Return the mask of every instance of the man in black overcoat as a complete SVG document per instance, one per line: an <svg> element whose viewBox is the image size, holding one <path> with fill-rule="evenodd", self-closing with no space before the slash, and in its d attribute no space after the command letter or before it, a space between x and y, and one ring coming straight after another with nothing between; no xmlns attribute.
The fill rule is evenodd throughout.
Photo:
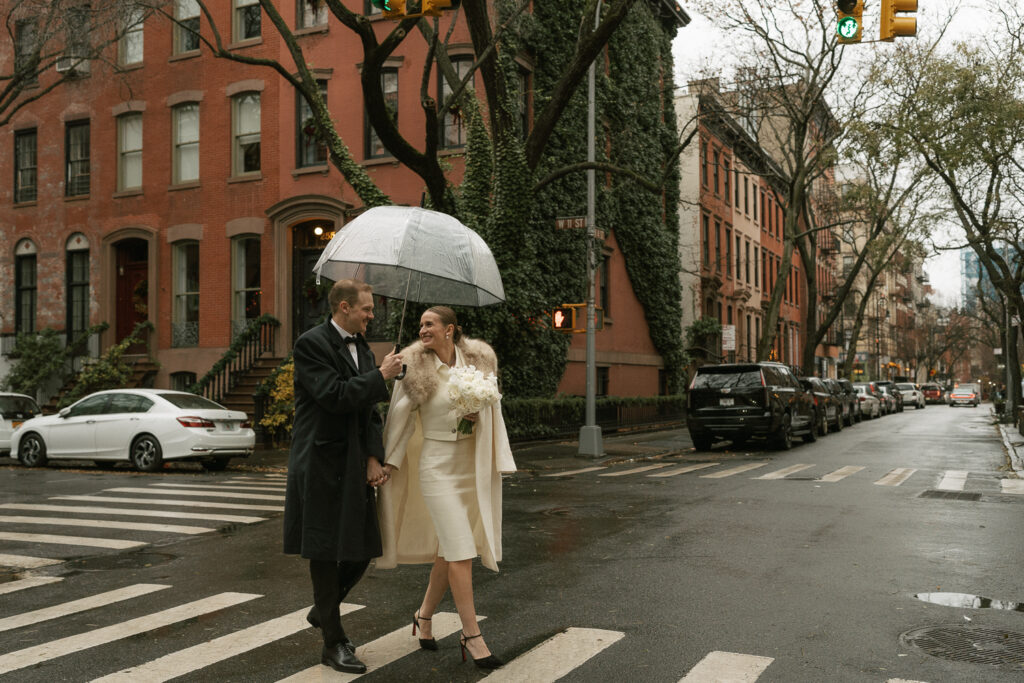
<svg viewBox="0 0 1024 683"><path fill-rule="evenodd" d="M382 422L375 405L390 398L385 382L401 372L401 356L394 352L388 354L377 369L373 354L363 337L373 313L372 289L357 280L340 280L331 288L328 299L332 318L299 336L294 346L294 415L284 518L284 552L308 558L315 602L307 618L314 627L322 628L324 644L321 662L346 673L364 673L367 667L356 657L355 647L340 623L339 604L362 576L371 559L382 554L380 532L375 507L374 487L384 483Z"/></svg>

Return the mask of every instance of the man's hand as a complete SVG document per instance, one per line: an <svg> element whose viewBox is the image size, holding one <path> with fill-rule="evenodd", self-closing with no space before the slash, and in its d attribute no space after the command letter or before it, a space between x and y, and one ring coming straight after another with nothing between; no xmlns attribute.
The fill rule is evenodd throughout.
<svg viewBox="0 0 1024 683"><path fill-rule="evenodd" d="M394 350L385 356L380 365L380 372L385 380L393 379L401 372L402 366L402 358L401 354Z"/></svg>
<svg viewBox="0 0 1024 683"><path fill-rule="evenodd" d="M389 477L389 473L381 465L375 456L368 457L367 468L367 483L372 486L377 487L382 485L388 481Z"/></svg>

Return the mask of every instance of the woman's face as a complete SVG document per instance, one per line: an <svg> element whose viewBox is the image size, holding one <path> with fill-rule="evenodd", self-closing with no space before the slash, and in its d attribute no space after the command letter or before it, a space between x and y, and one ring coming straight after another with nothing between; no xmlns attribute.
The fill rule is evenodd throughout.
<svg viewBox="0 0 1024 683"><path fill-rule="evenodd" d="M450 325L445 328L442 323L439 315L430 311L426 311L421 317L419 333L419 337L424 347L428 349L436 350L443 347L450 340L446 340L446 334L450 334L452 326Z"/></svg>

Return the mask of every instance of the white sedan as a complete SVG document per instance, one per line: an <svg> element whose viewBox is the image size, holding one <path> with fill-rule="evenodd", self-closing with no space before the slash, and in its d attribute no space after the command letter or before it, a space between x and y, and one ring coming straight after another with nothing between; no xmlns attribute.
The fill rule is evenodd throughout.
<svg viewBox="0 0 1024 683"><path fill-rule="evenodd" d="M0 392L0 456L9 455L11 446L11 436L14 430L25 421L41 413L34 399L25 394Z"/></svg>
<svg viewBox="0 0 1024 683"><path fill-rule="evenodd" d="M926 402L923 391L916 384L910 383L898 383L894 386L903 395L904 406L916 406L916 410L925 408Z"/></svg>
<svg viewBox="0 0 1024 683"><path fill-rule="evenodd" d="M22 423L12 434L12 455L28 466L43 466L51 459L89 459L101 466L110 466L119 461L130 461L139 471L158 471L167 460L198 460L208 470L223 470L231 457L248 457L254 450L255 434L245 412L229 410L211 400L190 393L156 389L120 389L93 393L53 415L35 417Z"/></svg>

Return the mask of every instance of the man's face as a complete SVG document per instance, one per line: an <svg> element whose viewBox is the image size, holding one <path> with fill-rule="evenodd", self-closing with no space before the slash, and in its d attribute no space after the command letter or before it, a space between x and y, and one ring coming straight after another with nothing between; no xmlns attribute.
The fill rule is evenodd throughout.
<svg viewBox="0 0 1024 683"><path fill-rule="evenodd" d="M341 327L351 334L365 334L368 324L374 317L373 312L374 306L372 293L364 290L359 293L357 302L353 305L343 301L339 304L338 311L335 315L335 321Z"/></svg>

